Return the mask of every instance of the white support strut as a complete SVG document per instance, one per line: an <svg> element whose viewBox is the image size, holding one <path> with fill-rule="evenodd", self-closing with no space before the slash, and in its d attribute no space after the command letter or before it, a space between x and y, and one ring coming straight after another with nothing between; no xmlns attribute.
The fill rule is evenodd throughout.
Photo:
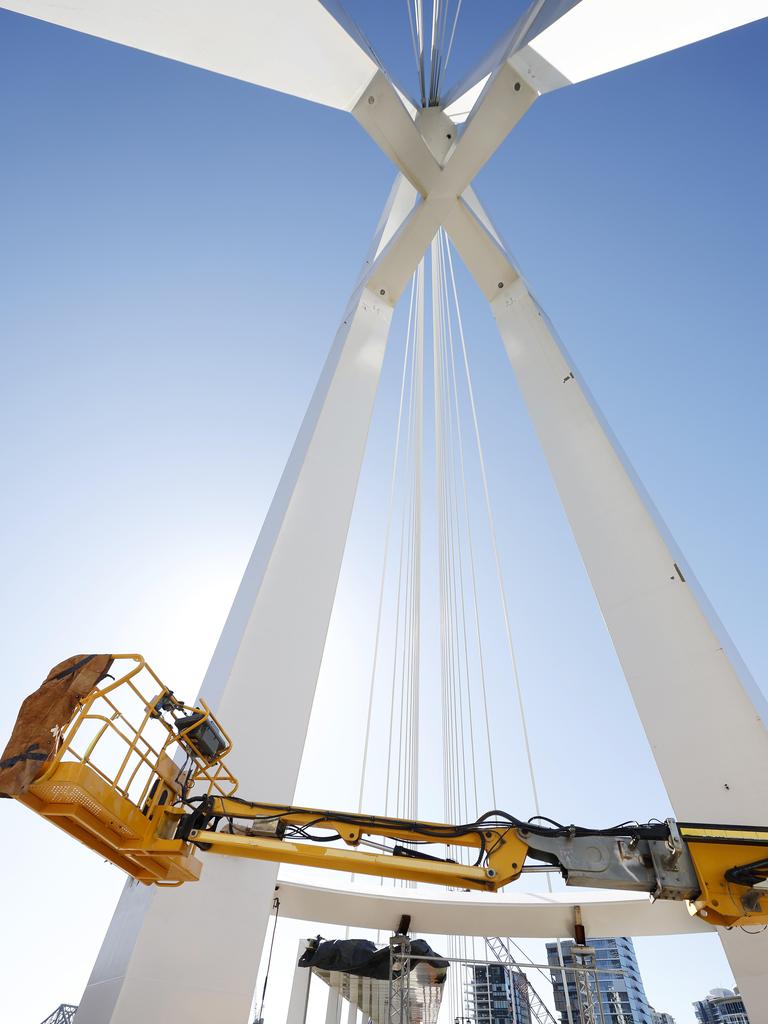
<svg viewBox="0 0 768 1024"><path fill-rule="evenodd" d="M338 985L338 972L331 972L331 983L328 987L325 1024L340 1024L342 1005L342 1001L339 990L333 983L335 978Z"/></svg>
<svg viewBox="0 0 768 1024"><path fill-rule="evenodd" d="M708 934L712 929L698 917L690 915L684 903L664 900L653 903L645 894L585 889L535 893L520 891L518 882L503 893L489 893L446 891L434 885L405 889L387 885L374 886L355 883L340 884L332 879L322 884L280 880L281 918L314 921L322 924L387 932L394 929L403 914L411 915L411 928L422 934L484 937L498 935L515 938L572 938L575 906L580 907L587 933L595 936Z"/></svg>
<svg viewBox="0 0 768 1024"><path fill-rule="evenodd" d="M733 823L768 820L768 795L760 781L768 777L768 707L610 431L548 321L505 253L473 214L461 203L448 225L462 257L488 297L518 384L540 441L667 792L679 820ZM735 976L754 1021L768 1018L768 933L720 932Z"/></svg>
<svg viewBox="0 0 768 1024"><path fill-rule="evenodd" d="M363 283L354 294L325 365L208 670L201 692L227 723L234 743L233 767L246 794L267 789L278 802L292 802L392 314L392 306ZM183 978L186 991L184 1016L188 1024L242 1024L249 1012L277 875L277 864L211 861L201 882L181 889L149 890L129 882L123 893L79 1008L76 1024L167 1024L178 1011L178 990L167 978ZM405 216L398 180L378 231L391 233L388 218ZM396 236L385 248L380 260L398 245ZM209 930L199 928L201 920L214 924Z"/></svg>
<svg viewBox="0 0 768 1024"><path fill-rule="evenodd" d="M298 961L307 949L307 940L300 940L297 953L293 979L286 1020L286 1024L305 1024L307 1012L312 973L310 969L299 967Z"/></svg>

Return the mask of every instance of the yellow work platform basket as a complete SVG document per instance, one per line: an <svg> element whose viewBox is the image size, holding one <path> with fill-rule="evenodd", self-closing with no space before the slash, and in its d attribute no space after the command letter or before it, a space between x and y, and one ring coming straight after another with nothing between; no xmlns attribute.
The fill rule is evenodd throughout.
<svg viewBox="0 0 768 1024"><path fill-rule="evenodd" d="M179 702L139 654L101 656L80 656L55 668L41 688L27 700L27 718L38 732L49 724L33 705L44 693L46 709L51 701L51 686L69 685L91 658L104 658L107 669L85 695L76 699L72 716L65 724L53 723L47 743L26 743L21 714L8 749L21 737L27 745L17 754L2 760L2 767L11 771L39 772L31 781L21 782L11 795L143 883L174 885L198 879L202 867L191 844L173 837L185 800L212 795L232 796L238 783L224 762L232 743L203 700L198 708ZM107 674L113 665L124 674Z"/></svg>

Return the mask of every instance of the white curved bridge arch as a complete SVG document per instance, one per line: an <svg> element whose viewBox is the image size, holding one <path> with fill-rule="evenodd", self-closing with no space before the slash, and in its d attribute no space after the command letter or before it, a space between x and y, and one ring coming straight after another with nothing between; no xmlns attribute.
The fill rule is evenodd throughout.
<svg viewBox="0 0 768 1024"><path fill-rule="evenodd" d="M645 895L588 890L548 893L467 893L445 892L436 888L400 889L393 887L347 885L338 888L302 882L277 880L281 917L338 925L387 931L395 928L402 914L412 915L411 927L420 934L479 936L500 935L513 938L567 938L573 936L574 910L579 906L587 934L609 937L624 935L642 936L705 933L711 929L699 918L690 915L683 903L668 901L653 902Z"/></svg>

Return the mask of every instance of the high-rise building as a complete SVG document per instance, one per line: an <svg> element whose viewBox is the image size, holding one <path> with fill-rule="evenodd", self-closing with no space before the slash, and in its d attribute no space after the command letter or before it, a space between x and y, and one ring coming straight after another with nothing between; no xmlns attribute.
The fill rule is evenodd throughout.
<svg viewBox="0 0 768 1024"><path fill-rule="evenodd" d="M653 1024L652 1011L647 999L640 974L633 943L630 937L604 938L590 938L589 944L595 951L596 965L601 971L596 976L604 1018L607 1024ZM554 969L560 964L558 943L547 943L547 956L554 988L555 1004L563 1024L569 1024L568 1006L570 1002L570 1021L574 1024L583 1024L579 1013L575 974L567 971L565 982L561 971ZM574 965L573 940L560 941L563 964L566 968Z"/></svg>
<svg viewBox="0 0 768 1024"><path fill-rule="evenodd" d="M651 1007L652 1024L675 1024L674 1018L668 1013L656 1010Z"/></svg>
<svg viewBox="0 0 768 1024"><path fill-rule="evenodd" d="M476 1024L533 1024L526 976L520 971L502 964L475 964L473 968L473 977L468 994L468 1016Z"/></svg>
<svg viewBox="0 0 768 1024"><path fill-rule="evenodd" d="M693 1002L697 1020L701 1024L749 1024L749 1019L747 1015L743 1000L737 989L733 991L722 988L712 989L704 1000Z"/></svg>

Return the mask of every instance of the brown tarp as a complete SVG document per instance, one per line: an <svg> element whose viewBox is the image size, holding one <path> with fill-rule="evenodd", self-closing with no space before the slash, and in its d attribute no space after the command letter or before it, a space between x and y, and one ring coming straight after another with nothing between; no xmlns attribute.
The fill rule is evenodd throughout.
<svg viewBox="0 0 768 1024"><path fill-rule="evenodd" d="M88 695L107 675L113 662L112 655L80 655L69 658L54 667L40 687L23 701L11 737L0 759L0 797L16 797L22 795L46 769L57 748L59 731L69 723L80 700Z"/></svg>

